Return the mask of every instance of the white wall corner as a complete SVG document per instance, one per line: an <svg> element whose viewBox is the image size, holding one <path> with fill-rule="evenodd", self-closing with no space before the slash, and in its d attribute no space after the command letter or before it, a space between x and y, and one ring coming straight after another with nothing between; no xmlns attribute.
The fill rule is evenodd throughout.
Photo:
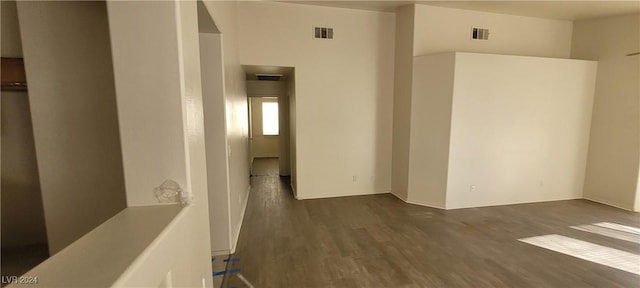
<svg viewBox="0 0 640 288"><path fill-rule="evenodd" d="M395 191L391 191L389 192L397 198L401 200L406 203L408 203L406 198L399 194L394 192Z"/></svg>
<svg viewBox="0 0 640 288"><path fill-rule="evenodd" d="M634 211L634 210L633 207L623 207L622 205L618 204L612 203L609 201L603 200L588 196L583 196L582 199L583 199L595 202L609 206L621 209L628 211ZM635 211L638 211L637 208Z"/></svg>
<svg viewBox="0 0 640 288"><path fill-rule="evenodd" d="M243 202L242 211L240 220L238 224L238 228L236 234L235 236L234 234L234 240L232 244L232 248L230 252L230 254L234 254L236 251L239 238L242 229L242 225L244 220L245 215L248 204L249 195L251 190L251 186L250 184L247 188L245 200L244 198Z"/></svg>

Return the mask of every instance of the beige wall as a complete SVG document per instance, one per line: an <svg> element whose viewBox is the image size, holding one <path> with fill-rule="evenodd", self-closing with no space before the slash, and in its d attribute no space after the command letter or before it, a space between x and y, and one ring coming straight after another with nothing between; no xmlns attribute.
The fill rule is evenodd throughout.
<svg viewBox="0 0 640 288"><path fill-rule="evenodd" d="M211 250L213 254L227 253L231 248L231 243L229 219L229 177L227 152L226 116L224 92L224 77L222 53L222 36L217 33L200 33L200 42L201 64L203 99L205 127L206 148L210 217L211 243Z"/></svg>
<svg viewBox="0 0 640 288"><path fill-rule="evenodd" d="M224 83L226 107L226 124L228 152L230 194L229 198L231 235L232 239L232 250L234 250L238 239L249 194L250 158L248 141L248 104L245 80L245 72L240 64L238 52L239 39L238 16L238 3L230 2L206 1L205 4L222 35L223 47L224 75Z"/></svg>
<svg viewBox="0 0 640 288"><path fill-rule="evenodd" d="M182 137L183 133L182 115L175 111L175 107L181 107L180 98L174 96L180 92L179 72L175 58L177 53L175 22L170 18L165 19L174 8L172 2L159 2L148 6L131 4L132 10L148 7L166 14L156 15L149 13L142 13L135 18L115 8L126 10L127 4L109 5L109 12L117 16L110 17L111 40L113 48L114 65L119 122L127 124L120 127L128 206L140 206L158 204L152 188L159 186L165 179L172 179L184 186L187 181L184 155L185 145ZM163 49L155 48L152 43L170 43ZM139 38L149 38L148 44L138 43ZM129 33L124 33L129 27L138 27ZM155 105L140 109L149 103L155 103ZM150 70L159 72L150 74Z"/></svg>
<svg viewBox="0 0 640 288"><path fill-rule="evenodd" d="M393 146L392 193L406 201L418 201L428 205L439 206L442 198L434 203L426 203L424 199L410 200L408 196L409 185L430 189L442 185L426 184L426 179L415 178L413 183L409 184L410 151L419 148L411 147L414 141L423 142L412 135L413 115L412 102L416 97L411 89L414 84L421 86L425 83L412 83L413 63L413 56L428 55L454 51L568 58L571 45L572 22L473 11L423 5L406 5L396 11L395 72L393 107ZM475 26L491 29L490 41L473 41L470 36L471 28ZM421 165L424 170L430 164L418 164L414 162L410 165ZM420 99L428 102L434 99Z"/></svg>
<svg viewBox="0 0 640 288"><path fill-rule="evenodd" d="M290 141L290 120L289 113L290 115L289 106L289 93L286 88L289 84L285 82L285 90L283 94L278 98L279 112L279 141L278 146L279 168L279 176L290 176L291 172L290 164L291 160Z"/></svg>
<svg viewBox="0 0 640 288"><path fill-rule="evenodd" d="M297 198L313 198L390 192L393 82L393 64L394 14L293 4L257 2L240 2L240 21L239 45L242 64L295 67L295 88L297 175ZM311 28L315 25L327 25L335 28L335 38L331 40L313 40ZM256 29L256 27L270 27L267 29Z"/></svg>
<svg viewBox="0 0 640 288"><path fill-rule="evenodd" d="M291 182L291 186L293 190L295 196L297 199L297 145L296 147L297 139L297 125L296 121L297 117L296 113L295 74L295 69L291 74L288 80L288 90L287 97L288 95L289 121L289 144L290 152L289 157Z"/></svg>
<svg viewBox="0 0 640 288"><path fill-rule="evenodd" d="M263 121L262 104L266 102L278 102L278 98L268 97L250 97L251 113L251 134L250 143L253 158L270 157L279 157L279 135L263 135Z"/></svg>
<svg viewBox="0 0 640 288"><path fill-rule="evenodd" d="M175 179L191 196L191 204L185 207L176 218L121 276L114 286L145 287L157 287L162 283L172 287L211 287L210 241L204 118L201 85L199 41L196 1L134 2L108 1L107 5L111 37L122 141L128 204L132 206L153 205L157 203L152 191L163 179Z"/></svg>
<svg viewBox="0 0 640 288"><path fill-rule="evenodd" d="M1 91L1 97L1 145L1 178L0 183L2 210L1 224L2 230L2 247L28 245L38 243L47 243L42 201L39 182L31 116L28 96L26 92ZM22 48L15 1L1 1L1 53L2 57L22 57Z"/></svg>
<svg viewBox="0 0 640 288"><path fill-rule="evenodd" d="M411 124L409 169L408 174L409 192L406 201L432 207L445 208L448 176L452 102L454 83L455 53L445 53L415 57L413 68L413 93L411 109Z"/></svg>
<svg viewBox="0 0 640 288"><path fill-rule="evenodd" d="M598 71L589 146L589 153L584 190L585 198L630 210L634 209L638 180L640 152L640 56L624 56L628 53L640 52L640 14L621 16L575 22L571 57L579 59L598 60Z"/></svg>
<svg viewBox="0 0 640 288"><path fill-rule="evenodd" d="M453 92L449 162L446 205L447 209L581 198L585 171L597 63L592 61L463 53L457 53L455 61L455 76Z"/></svg>
<svg viewBox="0 0 640 288"><path fill-rule="evenodd" d="M391 192L406 201L408 194L409 153L410 139L412 86L414 31L414 17L415 5L408 5L398 8L396 13L395 34L394 94L393 99L392 164L392 185Z"/></svg>
<svg viewBox="0 0 640 288"><path fill-rule="evenodd" d="M28 95L24 92L2 91L1 96L1 152L2 157L1 166L1 174L2 232L2 247L18 246L47 243L42 198L38 176L37 165Z"/></svg>
<svg viewBox="0 0 640 288"><path fill-rule="evenodd" d="M250 80L246 80L246 92L248 97L277 97L286 94L287 82L285 81L270 81Z"/></svg>
<svg viewBox="0 0 640 288"><path fill-rule="evenodd" d="M571 45L572 21L555 20L491 13L423 5L415 5L414 56L453 51L490 53L511 55L534 56L568 58L570 53ZM471 40L471 28L477 26L490 29L489 41Z"/></svg>
<svg viewBox="0 0 640 288"><path fill-rule="evenodd" d="M634 211L640 211L640 175L638 177L638 183L636 187L635 203L634 207ZM639 168L639 172L640 174L640 169Z"/></svg>
<svg viewBox="0 0 640 288"><path fill-rule="evenodd" d="M34 135L50 252L55 253L125 208L125 195L110 47L105 4L100 2L19 2L18 8L29 89Z"/></svg>
<svg viewBox="0 0 640 288"><path fill-rule="evenodd" d="M410 188L407 202L450 209L581 198L587 155L590 122L597 63L590 61L468 53L444 53L417 57L414 63L414 90L411 132L411 159L409 175Z"/></svg>
<svg viewBox="0 0 640 288"><path fill-rule="evenodd" d="M20 31L17 14L16 1L0 1L0 19L1 23L0 30L2 41L0 41L2 57L22 57L22 46L20 38Z"/></svg>

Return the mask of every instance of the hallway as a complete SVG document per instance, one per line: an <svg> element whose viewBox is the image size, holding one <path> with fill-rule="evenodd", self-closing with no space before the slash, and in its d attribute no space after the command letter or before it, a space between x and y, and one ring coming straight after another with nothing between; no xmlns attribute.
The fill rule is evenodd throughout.
<svg viewBox="0 0 640 288"><path fill-rule="evenodd" d="M517 240L524 237L557 234L636 254L640 252L637 236L629 242L575 229L569 226L602 222L609 222L638 227L638 214L583 200L577 200L444 211L404 203L389 194L298 201L294 199L290 187L277 174L251 177L252 189L235 257L241 259L228 268L239 268L242 275L256 287L576 287L633 287L640 279L637 275L537 247ZM223 287L245 287L237 275L229 274ZM255 165L266 164L258 159Z"/></svg>
<svg viewBox="0 0 640 288"><path fill-rule="evenodd" d="M276 157L268 157L266 158L255 158L252 165L251 176L279 176L279 159Z"/></svg>

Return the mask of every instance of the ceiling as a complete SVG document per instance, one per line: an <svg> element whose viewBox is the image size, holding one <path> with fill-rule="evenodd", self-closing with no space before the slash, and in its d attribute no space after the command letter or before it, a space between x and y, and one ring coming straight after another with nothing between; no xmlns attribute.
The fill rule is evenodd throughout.
<svg viewBox="0 0 640 288"><path fill-rule="evenodd" d="M521 0L503 1L400 1L278 1L284 2L355 9L389 12L393 12L397 7L412 4L417 4L446 7L469 10L506 14L552 19L569 20L576 20L598 18L617 15L636 13L640 13L640 0L630 1L593 1L525 1Z"/></svg>

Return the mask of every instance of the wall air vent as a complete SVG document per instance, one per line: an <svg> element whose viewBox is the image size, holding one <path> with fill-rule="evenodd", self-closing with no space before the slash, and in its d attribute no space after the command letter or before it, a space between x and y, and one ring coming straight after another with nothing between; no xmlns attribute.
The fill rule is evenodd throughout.
<svg viewBox="0 0 640 288"><path fill-rule="evenodd" d="M283 75L281 74L255 74L257 80L266 81L280 81Z"/></svg>
<svg viewBox="0 0 640 288"><path fill-rule="evenodd" d="M471 33L471 38L477 40L488 40L489 38L489 29L473 27Z"/></svg>
<svg viewBox="0 0 640 288"><path fill-rule="evenodd" d="M324 27L320 27L314 26L313 29L313 34L315 39L333 39L334 31L333 33L333 28Z"/></svg>

